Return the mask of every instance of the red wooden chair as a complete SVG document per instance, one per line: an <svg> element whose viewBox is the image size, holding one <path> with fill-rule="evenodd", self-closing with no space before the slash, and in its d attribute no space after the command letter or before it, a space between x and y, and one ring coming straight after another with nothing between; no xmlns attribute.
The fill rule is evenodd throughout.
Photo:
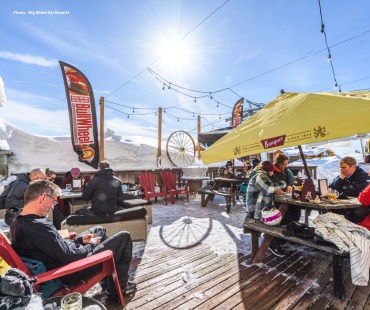
<svg viewBox="0 0 370 310"><path fill-rule="evenodd" d="M174 195L175 197L175 194L177 199L179 194L185 194L187 198L188 203L189 201L189 197L188 184L185 184L185 185L184 189L178 189L177 186L176 178L176 174L172 172L163 172L162 174L161 172L161 177L164 183L164 187L166 191L170 193L170 199L172 204L174 204Z"/></svg>
<svg viewBox="0 0 370 310"><path fill-rule="evenodd" d="M40 286L38 284L51 280L79 271L98 264L102 264L102 269L98 272L91 274L90 276L74 285L64 287L56 291L52 296L62 296L72 292L84 293L89 289L107 276L112 276L122 305L122 306L126 305L124 299L118 279L112 251L108 250L74 262L62 267L58 268L33 276L21 259L11 246L7 237L0 233L0 257L11 267L16 268L24 272L32 278L37 278L37 281L35 285L35 290L40 291Z"/></svg>
<svg viewBox="0 0 370 310"><path fill-rule="evenodd" d="M143 173L138 176L141 186L142 189L144 190L145 198L148 202L153 196L155 199L155 201L157 201L157 197L164 197L164 199L167 206L167 193L164 187L163 192L155 192L156 180L156 178L154 174L150 173Z"/></svg>

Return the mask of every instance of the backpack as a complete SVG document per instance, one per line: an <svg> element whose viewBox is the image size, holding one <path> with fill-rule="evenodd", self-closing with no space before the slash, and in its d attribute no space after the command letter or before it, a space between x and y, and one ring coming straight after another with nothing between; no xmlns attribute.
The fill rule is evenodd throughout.
<svg viewBox="0 0 370 310"><path fill-rule="evenodd" d="M14 181L9 184L5 186L4 190L0 195L0 209L5 209L5 202L8 195L12 187L12 186L16 181L16 180Z"/></svg>
<svg viewBox="0 0 370 310"><path fill-rule="evenodd" d="M14 308L27 306L31 298L33 292L33 288L32 284L38 280L36 279L31 280L27 274L18 269L14 268L9 268L5 273L0 279L0 310L14 309Z"/></svg>

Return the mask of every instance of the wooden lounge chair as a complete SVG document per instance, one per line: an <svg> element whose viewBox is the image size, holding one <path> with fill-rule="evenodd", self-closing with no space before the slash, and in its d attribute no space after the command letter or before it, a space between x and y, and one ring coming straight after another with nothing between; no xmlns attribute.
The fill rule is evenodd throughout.
<svg viewBox="0 0 370 310"><path fill-rule="evenodd" d="M170 195L170 199L172 204L174 204L174 197L178 198L179 193L180 194L185 194L187 198L188 203L189 201L189 197L188 184L185 184L185 187L182 189L177 188L176 175L175 173L171 172L164 172L160 175L164 183L164 188Z"/></svg>
<svg viewBox="0 0 370 310"><path fill-rule="evenodd" d="M11 246L10 242L6 236L0 233L0 257L11 267L16 268L24 272L32 278L37 278L37 281L35 285L35 290L40 291L40 284L44 282L65 276L98 264L102 264L101 270L78 282L77 284L63 287L55 292L52 296L62 296L72 292L77 292L84 293L89 289L107 276L112 276L120 299L121 304L123 307L125 303L121 288L119 283L114 262L113 251L107 250L102 252L55 269L33 276L21 259Z"/></svg>
<svg viewBox="0 0 370 310"><path fill-rule="evenodd" d="M155 201L157 201L157 197L164 197L164 199L167 206L167 193L165 189L165 187L162 192L155 192L156 180L156 178L154 174L150 173L143 173L138 176L141 186L141 187L144 191L146 201L150 201L150 198L155 198Z"/></svg>

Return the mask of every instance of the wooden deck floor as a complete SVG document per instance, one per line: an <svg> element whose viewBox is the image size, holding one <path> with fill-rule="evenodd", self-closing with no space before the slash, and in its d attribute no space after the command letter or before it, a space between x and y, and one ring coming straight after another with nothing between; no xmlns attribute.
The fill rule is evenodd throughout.
<svg viewBox="0 0 370 310"><path fill-rule="evenodd" d="M208 245L200 245L184 250L170 250L163 252L153 251L146 253L141 260L133 261L131 272L136 274L135 278L138 284L138 289L136 293L126 297L126 309L256 309L260 310L269 309L370 309L370 287L352 286L349 268L345 268L345 274L346 288L348 299L344 301L333 298L331 257L323 253L306 248L293 246L289 247L289 255L283 259L272 255L267 255L262 264L252 265L250 256L230 254L220 255L215 254ZM117 304L107 303L107 309L122 309Z"/></svg>

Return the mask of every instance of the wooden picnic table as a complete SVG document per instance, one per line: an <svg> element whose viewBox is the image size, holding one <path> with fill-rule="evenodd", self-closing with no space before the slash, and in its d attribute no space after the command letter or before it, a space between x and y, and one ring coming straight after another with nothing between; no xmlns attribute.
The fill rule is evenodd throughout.
<svg viewBox="0 0 370 310"><path fill-rule="evenodd" d="M241 180L239 179L233 179L217 177L213 179L215 184L210 188L202 188L198 190L198 193L201 194L201 206L206 207L209 201L212 201L215 195L219 195L225 197L226 201L226 209L227 213L230 213L231 205L231 200L233 200L233 205L235 205L235 197L242 195L236 185L246 182L248 182L248 179ZM225 190L221 189L225 186Z"/></svg>
<svg viewBox="0 0 370 310"><path fill-rule="evenodd" d="M327 245L325 246L316 244L313 240L307 239L302 239L295 237L286 236L282 234L283 227L279 226L268 226L259 221L247 218L246 217L244 224L244 232L250 232L252 236L252 248L253 262L258 263L262 261L268 248L272 241L273 237L277 237L327 252L332 254L333 258L334 295L342 299L345 299L345 290L343 284L342 270L341 268L343 264L343 257L348 256L348 253L340 251L335 245ZM305 209L305 221L308 226L308 216L310 210L317 210L320 212L327 212L342 209L348 209L357 208L361 206L357 198L353 198L345 200L341 200L337 199L334 203L324 199L321 203L309 202L303 202L281 195L275 195L275 202L280 202L279 211L284 215L288 207L300 207ZM264 238L260 247L259 245L258 238L261 233L264 233Z"/></svg>
<svg viewBox="0 0 370 310"><path fill-rule="evenodd" d="M338 199L335 201L330 201L326 199L322 199L320 203L310 202L302 202L299 200L288 198L284 195L275 195L275 202L278 202L287 207L292 207L296 206L305 209L305 224L308 225L308 217L310 213L310 210L316 210L320 212L318 213L323 213L332 211L340 209L350 209L357 208L362 206L358 199L354 197L350 199Z"/></svg>
<svg viewBox="0 0 370 310"><path fill-rule="evenodd" d="M61 192L60 199L68 199L81 198L82 196L82 191L76 191L78 192L70 191L62 190Z"/></svg>

